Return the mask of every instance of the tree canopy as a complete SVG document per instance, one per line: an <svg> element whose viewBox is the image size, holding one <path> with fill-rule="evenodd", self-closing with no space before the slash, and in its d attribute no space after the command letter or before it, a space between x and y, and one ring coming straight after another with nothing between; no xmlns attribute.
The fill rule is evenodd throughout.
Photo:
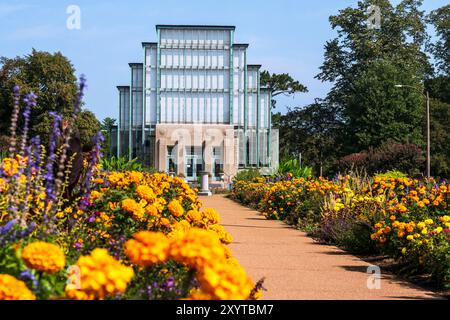
<svg viewBox="0 0 450 320"><path fill-rule="evenodd" d="M13 105L12 90L15 85L20 85L22 96L31 91L38 95L37 106L32 109L30 119L30 136L40 135L44 145L47 138L52 119L49 115L50 111L55 111L64 117L69 117L72 112L77 93L77 80L74 67L68 59L59 52L52 53L34 50L30 54L23 57L10 58L0 57L0 106L0 117L6 121L0 122L0 135L9 135L9 122L5 119L10 119ZM75 133L79 132L83 147L88 148L94 135L99 131L100 125L92 112L82 109L75 124Z"/></svg>
<svg viewBox="0 0 450 320"><path fill-rule="evenodd" d="M297 92L308 92L307 87L302 84L298 81L293 78L288 74L285 73L281 74L274 74L276 73L271 74L267 71L262 71L260 77L260 81L262 86L267 86L271 89L272 97L273 98L278 95L282 94L289 95L294 94ZM276 101L272 98L272 107L275 107Z"/></svg>
<svg viewBox="0 0 450 320"><path fill-rule="evenodd" d="M336 170L336 162L346 155L376 148L389 148L388 143L399 145L416 145L419 149L424 149L426 132L425 112L426 108L424 96L421 92L429 91L431 98L431 134L432 174L449 177L450 159L450 139L448 131L450 86L448 70L449 62L449 4L428 14L420 10L422 0L404 0L394 7L388 0L361 0L355 6L342 9L329 19L332 28L337 31L337 36L326 42L323 63L316 78L324 82L332 82L332 87L326 98L308 106L291 109L286 115L274 114L274 122L280 129L280 148L284 154L297 157L300 152L307 165L315 167L317 173L322 166L325 173L333 174ZM374 5L380 9L380 24L375 28L368 22ZM437 36L432 39L426 30L431 23ZM398 84L407 85L399 89Z"/></svg>

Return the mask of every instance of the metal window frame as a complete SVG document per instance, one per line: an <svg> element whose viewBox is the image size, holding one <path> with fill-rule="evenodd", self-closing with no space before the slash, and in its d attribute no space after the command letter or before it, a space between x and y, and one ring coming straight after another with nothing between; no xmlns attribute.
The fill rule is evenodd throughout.
<svg viewBox="0 0 450 320"><path fill-rule="evenodd" d="M230 67L229 76L230 77L229 82L229 87L230 85L229 92L229 109L229 124L233 124L234 101L234 88L233 84L234 78L234 53L233 49L234 37L234 29L230 30L230 59L229 63Z"/></svg>

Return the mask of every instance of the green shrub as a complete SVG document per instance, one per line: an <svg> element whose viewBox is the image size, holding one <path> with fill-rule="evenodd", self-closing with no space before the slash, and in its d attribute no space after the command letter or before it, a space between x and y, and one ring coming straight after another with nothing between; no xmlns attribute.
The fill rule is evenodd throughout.
<svg viewBox="0 0 450 320"><path fill-rule="evenodd" d="M377 148L372 148L353 154L348 155L340 159L338 163L338 169L342 172L346 172L354 169L365 170L370 176L378 172L385 172L391 170L405 172L410 176L414 176L418 174L422 171L425 159L424 159L422 150L418 146L411 144L388 143Z"/></svg>
<svg viewBox="0 0 450 320"><path fill-rule="evenodd" d="M406 178L407 176L408 175L400 171L396 170L389 170L389 171L382 173L376 173L375 176L377 176L381 178L392 178L396 179L401 178Z"/></svg>
<svg viewBox="0 0 450 320"><path fill-rule="evenodd" d="M261 175L258 169L245 169L247 170L243 170L239 171L233 179L233 181L252 181L257 178L261 177Z"/></svg>
<svg viewBox="0 0 450 320"><path fill-rule="evenodd" d="M284 176L290 173L295 178L301 178L301 177L305 178L312 177L312 173L313 171L311 167L303 166L302 167L297 159L289 159L281 162L280 163L277 170L276 175L280 176Z"/></svg>
<svg viewBox="0 0 450 320"><path fill-rule="evenodd" d="M112 157L108 159L101 159L101 164L103 169L107 171L139 171L144 172L142 171L150 172L150 173L155 171L154 169L150 168L144 168L142 164L139 163L137 158L130 160L129 160L125 157L119 157L117 158L113 156L114 157Z"/></svg>

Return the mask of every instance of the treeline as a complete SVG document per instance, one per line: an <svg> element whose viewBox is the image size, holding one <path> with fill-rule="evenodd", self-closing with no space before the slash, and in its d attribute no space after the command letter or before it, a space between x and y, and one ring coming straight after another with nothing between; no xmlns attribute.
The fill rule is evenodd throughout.
<svg viewBox="0 0 450 320"><path fill-rule="evenodd" d="M449 44L450 4L429 13L420 10L421 0L405 0L393 7L388 0L363 0L354 8L345 8L329 19L333 29L337 30L337 37L325 43L324 61L316 78L324 82L333 82L332 88L325 99L318 99L311 105L290 109L285 115L275 114L272 122L280 129L280 146L282 157L302 157L303 163L312 166L317 174L329 176L354 165L364 167L369 172L396 169L415 175L425 173L426 127L426 101L424 94L427 90L431 98L430 106L431 122L431 172L433 176L450 177L450 105ZM380 7L380 25L368 25L371 4Z"/></svg>

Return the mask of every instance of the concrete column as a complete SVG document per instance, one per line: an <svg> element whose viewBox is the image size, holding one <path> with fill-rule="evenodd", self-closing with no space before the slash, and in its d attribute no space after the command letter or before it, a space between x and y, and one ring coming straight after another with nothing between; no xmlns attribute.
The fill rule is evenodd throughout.
<svg viewBox="0 0 450 320"><path fill-rule="evenodd" d="M167 167L167 143L165 138L160 138L159 141L159 148L157 157L158 161L158 169L162 171L166 172L168 168Z"/></svg>
<svg viewBox="0 0 450 320"><path fill-rule="evenodd" d="M212 156L213 146L211 145L211 141L208 139L206 139L205 142L204 154L203 154L205 166L205 171L212 174L213 170L212 163Z"/></svg>
<svg viewBox="0 0 450 320"><path fill-rule="evenodd" d="M186 147L184 142L183 139L179 139L181 140L178 140L177 145L178 150L177 151L177 173L178 175L182 174L185 175L185 169L186 151Z"/></svg>
<svg viewBox="0 0 450 320"><path fill-rule="evenodd" d="M201 189L199 193L198 191L198 195L203 196L211 196L212 194L210 190L209 189L209 177L208 172L201 172Z"/></svg>
<svg viewBox="0 0 450 320"><path fill-rule="evenodd" d="M224 143L223 157L224 165L224 171L227 175L234 174L237 170L237 165L238 165L235 158L236 157L235 152L235 147L234 130L230 129L228 129L225 134Z"/></svg>

